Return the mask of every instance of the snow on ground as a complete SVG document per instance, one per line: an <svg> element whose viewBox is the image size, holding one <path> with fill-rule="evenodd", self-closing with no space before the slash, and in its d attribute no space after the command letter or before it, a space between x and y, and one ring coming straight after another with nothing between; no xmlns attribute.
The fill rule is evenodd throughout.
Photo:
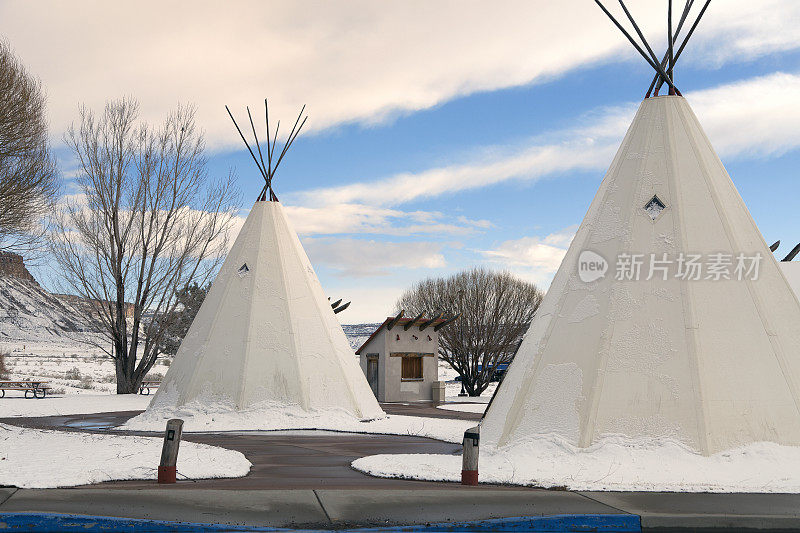
<svg viewBox="0 0 800 533"><path fill-rule="evenodd" d="M483 414L487 407L487 403L480 402L475 402L471 403L451 403L439 405L436 407L439 409L452 411L463 412L476 413Z"/></svg>
<svg viewBox="0 0 800 533"><path fill-rule="evenodd" d="M767 442L757 443L705 457L673 440L648 441L609 436L587 449L577 448L554 436L545 436L520 445L498 449L481 447L479 469L481 482L545 487L564 487L570 490L716 492L743 492L800 493L800 447L790 447ZM352 463L353 468L375 476L444 481L459 481L461 473L461 456L425 454L384 454L360 458Z"/></svg>
<svg viewBox="0 0 800 533"><path fill-rule="evenodd" d="M7 391L5 397L0 399L0 418L53 416L137 410L142 410L146 409L152 396L146 396L135 394L118 395L114 394L72 394L61 397L47 397L42 399L24 398L20 391Z"/></svg>
<svg viewBox="0 0 800 533"><path fill-rule="evenodd" d="M50 392L57 395L112 393L116 393L116 382L114 362L99 348L80 340L63 337L56 341L0 340L0 352L7 352L5 363L9 373L8 379L13 380L33 379L47 381L54 390ZM165 358L160 358L148 374L147 379L160 379L167 372L169 360ZM15 396L15 392L8 392L7 396Z"/></svg>
<svg viewBox="0 0 800 533"><path fill-rule="evenodd" d="M362 422L344 410L332 410L307 412L298 407L287 407L266 402L242 411L236 411L230 403L198 400L181 407L157 407L129 420L117 429L141 431L163 431L166 421L171 418L179 418L184 420L183 432L187 432L312 429L328 430L344 432L411 435L431 438L448 442L461 443L465 430L475 425L474 421L428 418L398 415L389 415L384 418Z"/></svg>
<svg viewBox="0 0 800 533"><path fill-rule="evenodd" d="M47 488L73 486L113 480L144 479L156 480L162 446L162 438L124 436L104 434L74 433L19 428L15 426L0 424L0 485L10 485L22 488ZM184 477L195 479L245 476L252 465L242 453L217 447L183 441L180 446L177 467L179 480Z"/></svg>

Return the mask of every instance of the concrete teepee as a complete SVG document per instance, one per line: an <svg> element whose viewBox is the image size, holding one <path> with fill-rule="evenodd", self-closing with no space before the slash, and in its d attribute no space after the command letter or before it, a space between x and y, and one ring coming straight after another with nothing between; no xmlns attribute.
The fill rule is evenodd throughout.
<svg viewBox="0 0 800 533"><path fill-rule="evenodd" d="M271 188L271 179L275 169L271 164L262 168L267 184L253 207L208 294L179 349L151 405L160 408L184 405L195 400L204 403L224 403L240 410L261 404L271 409L285 407L308 411L343 410L361 419L372 419L384 415L377 402L296 234L289 223L284 210ZM291 133L287 144L294 140Z"/></svg>
<svg viewBox="0 0 800 533"><path fill-rule="evenodd" d="M482 442L494 446L514 445L534 436L554 434L579 447L588 447L606 435L677 440L706 455L752 442L767 441L800 446L800 304L685 98L677 94L644 99L585 217L520 348L482 423Z"/></svg>
<svg viewBox="0 0 800 533"><path fill-rule="evenodd" d="M800 261L789 261L785 262L781 262L780 265L790 285L794 290L796 295L800 298Z"/></svg>

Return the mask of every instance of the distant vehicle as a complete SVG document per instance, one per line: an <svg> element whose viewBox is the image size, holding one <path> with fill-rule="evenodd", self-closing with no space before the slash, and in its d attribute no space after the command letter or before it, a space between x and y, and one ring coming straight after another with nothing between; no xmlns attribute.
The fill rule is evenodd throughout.
<svg viewBox="0 0 800 533"><path fill-rule="evenodd" d="M510 363L498 363L494 369L494 370L490 379L491 382L495 382L501 380L505 374L510 364ZM459 375L454 378L454 381L458 382L462 382L462 376ZM482 365L478 365L478 372L482 371ZM492 367L490 364L490 370Z"/></svg>

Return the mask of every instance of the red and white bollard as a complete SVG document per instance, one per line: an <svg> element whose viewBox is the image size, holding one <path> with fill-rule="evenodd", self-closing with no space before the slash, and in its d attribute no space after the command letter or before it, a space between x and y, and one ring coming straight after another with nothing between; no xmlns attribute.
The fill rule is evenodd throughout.
<svg viewBox="0 0 800 533"><path fill-rule="evenodd" d="M461 483L464 485L478 485L478 467L479 449L480 425L467 430L464 434L462 458L462 468Z"/></svg>
<svg viewBox="0 0 800 533"><path fill-rule="evenodd" d="M167 423L162 450L161 462L158 468L158 484L176 483L176 465L178 452L182 430L183 420L179 419L170 419Z"/></svg>

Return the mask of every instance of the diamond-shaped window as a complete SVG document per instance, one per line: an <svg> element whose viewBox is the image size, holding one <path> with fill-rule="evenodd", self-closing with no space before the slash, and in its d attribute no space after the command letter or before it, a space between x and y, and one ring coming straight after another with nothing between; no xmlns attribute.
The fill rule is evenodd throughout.
<svg viewBox="0 0 800 533"><path fill-rule="evenodd" d="M244 263L238 270L238 274L240 278L244 277L248 274L250 269L246 263Z"/></svg>
<svg viewBox="0 0 800 533"><path fill-rule="evenodd" d="M667 207L657 196L654 196L644 207L645 210L651 218L652 220L656 220L659 216L662 211Z"/></svg>

